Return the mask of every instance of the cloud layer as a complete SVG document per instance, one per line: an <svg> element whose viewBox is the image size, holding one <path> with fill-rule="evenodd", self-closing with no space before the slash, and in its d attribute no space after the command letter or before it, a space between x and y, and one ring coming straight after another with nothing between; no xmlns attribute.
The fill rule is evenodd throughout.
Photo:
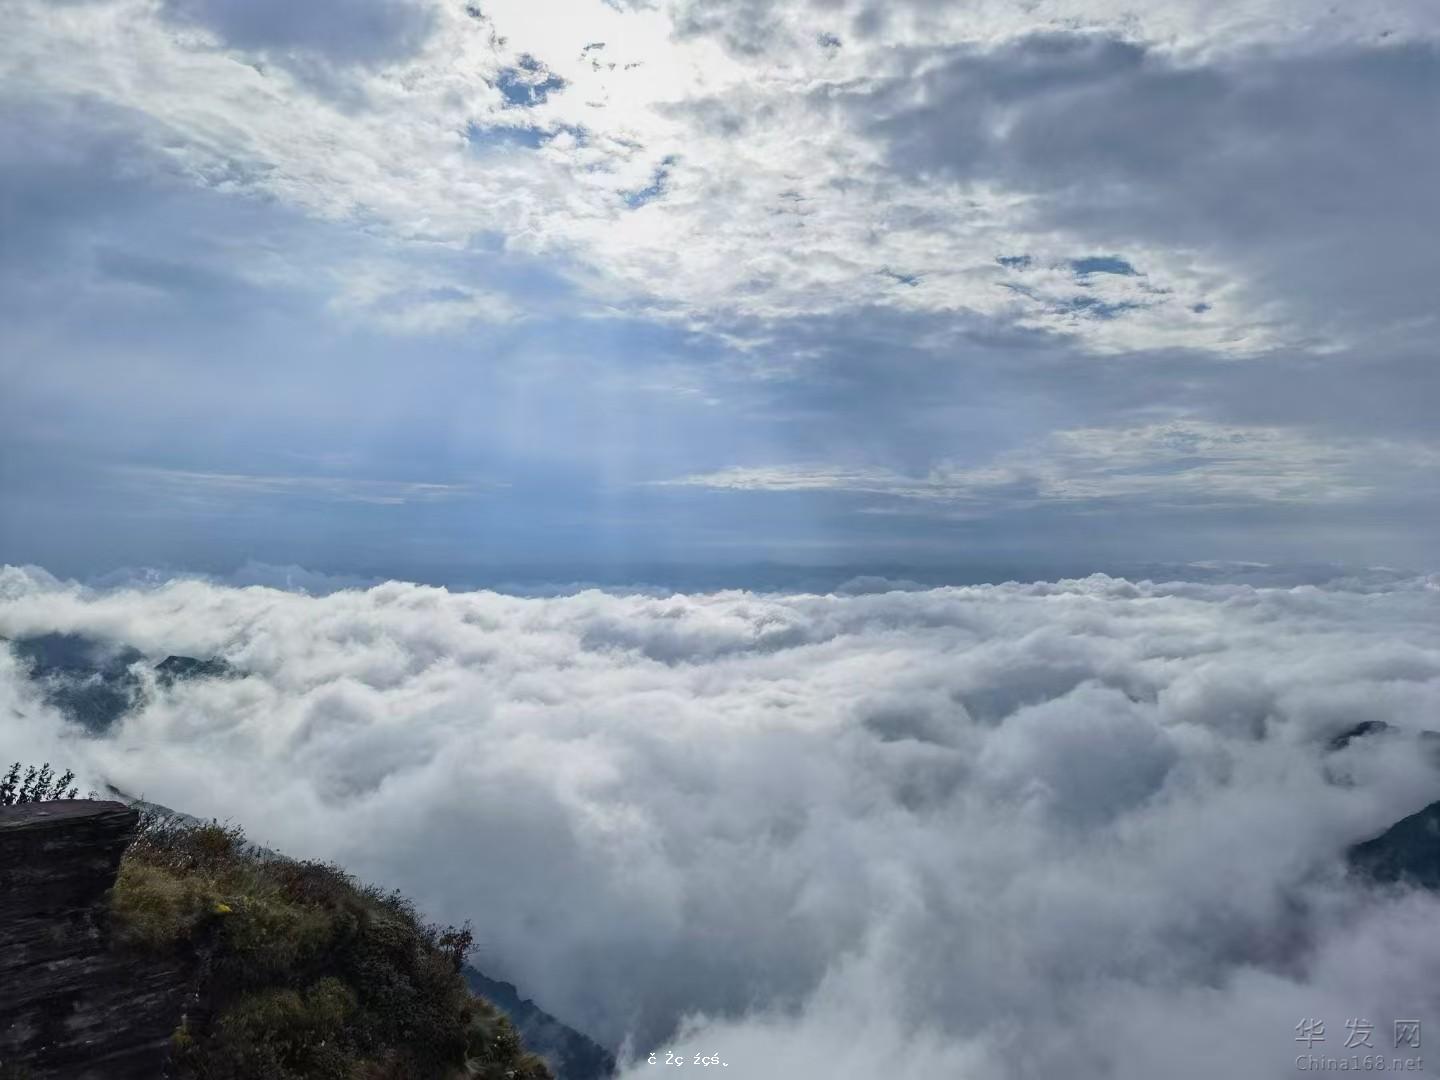
<svg viewBox="0 0 1440 1080"><path fill-rule="evenodd" d="M848 595L569 595L532 599L393 583L317 596L189 581L95 591L14 567L0 574L0 635L73 631L162 654L221 655L249 676L152 687L150 702L101 739L69 731L7 654L0 654L0 737L7 756L48 757L170 805L244 822L258 840L298 855L338 859L363 876L407 889L438 918L477 920L485 969L515 981L558 1014L640 1054L669 1046L722 1055L738 1077L1111 1077L1121 1079L1290 1076L1301 1017L1369 1017L1382 1033L1392 1018L1440 1015L1435 898L1368 892L1343 879L1343 850L1438 797L1440 773L1416 740L1440 708L1440 589L1428 578L1278 589L1108 579ZM1327 740L1364 719L1398 729L1330 752Z"/></svg>

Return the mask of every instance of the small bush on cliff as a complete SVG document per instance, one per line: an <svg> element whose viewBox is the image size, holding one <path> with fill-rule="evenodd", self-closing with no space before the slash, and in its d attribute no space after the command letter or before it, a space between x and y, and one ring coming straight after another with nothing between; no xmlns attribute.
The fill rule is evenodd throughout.
<svg viewBox="0 0 1440 1080"><path fill-rule="evenodd" d="M111 902L116 936L122 947L192 958L198 972L197 1004L172 1040L175 1074L186 1080L455 1080L550 1080L543 1061L525 1052L511 1024L488 1004L470 995L459 973L472 942L469 929L427 925L404 897L360 885L335 866L284 859L251 848L240 829L215 823L193 825L149 818L123 861Z"/></svg>
<svg viewBox="0 0 1440 1080"><path fill-rule="evenodd" d="M75 799L79 790L71 785L75 778L73 773L68 771L57 777L48 762L39 768L30 765L21 777L21 763L16 761L0 780L0 806L4 806L64 799Z"/></svg>

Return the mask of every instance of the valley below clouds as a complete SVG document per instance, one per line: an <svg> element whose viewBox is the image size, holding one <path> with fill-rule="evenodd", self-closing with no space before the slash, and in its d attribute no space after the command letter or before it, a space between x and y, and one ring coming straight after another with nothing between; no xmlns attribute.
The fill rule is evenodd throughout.
<svg viewBox="0 0 1440 1080"><path fill-rule="evenodd" d="M1346 871L1346 850L1440 798L1440 758L1426 729L1440 729L1440 579L1387 576L1292 587L1089 579L840 595L579 593L533 598L390 582L316 595L191 578L97 589L14 566L0 570L0 634L14 641L57 632L138 651L135 703L105 728L83 728L54 708L18 652L0 651L0 748L190 813L242 823L254 841L298 857L334 860L363 879L407 891L432 918L475 921L480 966L623 1053L629 1078L653 1075L649 1052L719 1053L730 1077L783 1078L1281 1077L1295 1072L1297 1021L1330 1018L1329 1053L1341 1054L1345 1017L1368 1017L1387 1050L1391 1019L1440 1016L1440 901L1431 893L1365 883ZM239 676L160 680L153 665L169 654L223 658ZM1347 741L1336 737L1368 720L1391 726Z"/></svg>

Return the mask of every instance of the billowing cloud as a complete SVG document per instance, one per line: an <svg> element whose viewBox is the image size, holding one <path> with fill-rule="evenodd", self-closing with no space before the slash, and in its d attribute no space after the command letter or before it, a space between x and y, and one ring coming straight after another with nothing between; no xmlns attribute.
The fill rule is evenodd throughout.
<svg viewBox="0 0 1440 1080"><path fill-rule="evenodd" d="M1440 582L1398 577L1281 589L1094 578L1046 584L814 595L581 593L533 599L389 583L317 596L188 580L96 591L13 567L0 575L0 635L75 632L160 655L222 656L247 676L159 686L140 664L148 701L101 737L84 737L48 708L8 651L0 654L0 738L7 756L46 757L175 807L244 822L256 839L298 855L338 859L362 876L407 889L438 918L475 918L486 970L516 981L556 1013L638 1053L637 1078L651 1049L719 1053L739 1077L1109 1077L1120 1080L1293 1076L1299 1019L1368 1017L1382 1036L1393 1018L1437 1014L1436 898L1367 889L1344 878L1343 851L1438 797L1440 772L1422 748L1440 706ZM1331 751L1330 739L1362 720L1385 720L1396 730Z"/></svg>

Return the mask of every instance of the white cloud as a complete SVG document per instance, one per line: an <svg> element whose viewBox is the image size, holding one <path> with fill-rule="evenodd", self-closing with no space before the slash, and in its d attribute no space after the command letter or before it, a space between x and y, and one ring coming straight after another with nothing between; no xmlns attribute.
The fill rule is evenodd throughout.
<svg viewBox="0 0 1440 1080"><path fill-rule="evenodd" d="M389 266L373 261L342 269L336 274L337 288L330 307L341 315L361 319L379 328L395 334L442 333L459 331L481 324L499 324L518 320L523 313L511 299L497 292L473 288L453 277L403 265Z"/></svg>
<svg viewBox="0 0 1440 1080"><path fill-rule="evenodd" d="M1416 490L1405 481L1426 485L1438 461L1429 445L1382 440L1319 440L1299 432L1181 420L1126 429L1092 428L1056 432L1033 446L1004 454L981 468L942 463L923 476L906 476L883 468L788 465L730 468L660 482L664 485L775 492L832 491L995 509L1039 503L1132 499L1156 506L1328 503L1362 499L1380 490Z"/></svg>
<svg viewBox="0 0 1440 1080"><path fill-rule="evenodd" d="M1100 352L1192 346L1240 356L1283 345L1334 347L1343 329L1294 304L1279 276L1249 267L1231 250L1130 233L1125 253L1144 277L1078 283L1055 268L1088 253L1101 226L1086 225L1087 203L1058 225L1042 177L905 177L877 138L843 104L894 83L909 87L947 49L992 49L1034 31L1094 30L1154 44L1166 62L1200 62L1259 44L1293 53L1354 41L1425 39L1440 30L1420 5L1396 2L1315 19L1307 4L1221 5L1002 4L865 6L743 5L718 13L682 5L628 9L581 1L544 7L499 0L476 20L459 4L436 6L426 18L433 31L380 64L313 72L257 46L227 50L143 0L56 7L37 1L16 4L0 63L12 94L104 101L141 118L155 141L196 183L276 199L315 217L349 222L402 239L462 248L477 232L502 233L513 250L562 259L598 305L619 304L704 326L736 318L823 315L869 306L945 315L973 328L995 321L1062 334ZM507 103L502 82L527 55L566 85L527 109ZM455 326L463 308L423 304L388 322L401 331ZM487 145L486 133L520 127L554 136L534 150ZM274 19L266 32L314 36L313 21ZM994 258L1015 251L1033 256L1036 272L1006 271ZM1161 183L1168 211L1184 218L1190 195ZM844 42L838 50L817 43L828 25ZM489 300L464 318L503 316ZM634 199L663 176L663 198ZM338 28L333 43L343 55L352 45ZM1018 116L986 116L1002 128Z"/></svg>
<svg viewBox="0 0 1440 1080"><path fill-rule="evenodd" d="M574 595L535 599L389 583L319 597L193 581L94 591L13 567L0 572L0 635L76 631L133 644L151 654L222 655L250 674L241 680L178 684L100 739L68 733L0 653L0 739L10 756L48 757L175 807L244 822L257 840L298 855L337 859L365 877L407 889L436 917L477 921L483 966L610 1041L631 1034L640 1057L653 1048L722 1054L739 1077L1112 1077L1289 1077L1298 1018L1434 1013L1440 961L1427 931L1440 909L1431 896L1364 895L1341 880L1343 849L1438 797L1440 775L1415 742L1440 707L1440 581L1391 579L1361 589L1134 583L1113 579L847 595ZM1331 735L1369 718L1392 722L1400 732L1327 755Z"/></svg>

